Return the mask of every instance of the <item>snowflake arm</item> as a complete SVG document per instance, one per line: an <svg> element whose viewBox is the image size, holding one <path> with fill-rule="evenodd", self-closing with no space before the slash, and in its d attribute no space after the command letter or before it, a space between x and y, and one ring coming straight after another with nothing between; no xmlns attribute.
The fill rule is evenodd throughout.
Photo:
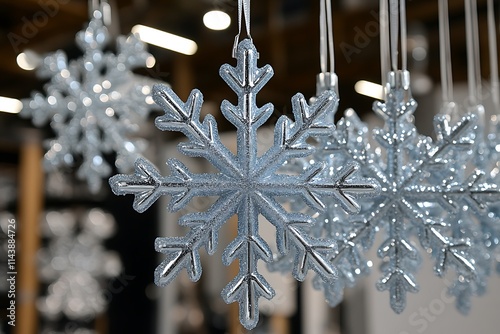
<svg viewBox="0 0 500 334"><path fill-rule="evenodd" d="M267 243L259 236L258 227L258 216L259 212L256 209L256 203L253 203L254 198L249 196L244 199L240 205L238 216L238 235L225 250L223 256L223 261L225 265L230 265L237 257L239 260L239 274L222 290L222 295L227 304L238 301L240 305L239 311L241 323L248 327L252 328L256 326L259 318L258 314L258 298L263 297L270 299L276 294L269 284L257 270L257 261L260 259L266 262L272 262L272 253Z"/></svg>
<svg viewBox="0 0 500 334"><path fill-rule="evenodd" d="M177 131L181 132L190 139L190 143L181 143L179 146L179 151L186 155L194 157L203 157L209 161L220 170L229 171L230 175L236 177L241 176L236 159L232 153L227 148L223 146L218 135L216 122L214 116L208 115L202 123L199 120L201 107L203 102L203 97L200 91L196 90L192 91L186 103L183 103L170 87L163 85L155 85L153 88L153 98L157 104L161 106L165 111L165 115L157 118L155 123L158 128L163 131Z"/></svg>
<svg viewBox="0 0 500 334"><path fill-rule="evenodd" d="M332 110L336 110L338 104L338 100L335 95L324 93L314 101L314 105L310 107L302 94L296 94L292 100L293 113L296 121L292 122L288 117L284 116L280 117L275 127L274 145L259 159L257 168L255 173L261 173L265 175L273 172L286 161L293 158L299 158L308 156L313 152L314 147L306 143L306 139L312 136L321 136L328 135L333 128L333 124L326 122L326 111Z"/></svg>
<svg viewBox="0 0 500 334"><path fill-rule="evenodd" d="M113 176L110 180L113 192L117 195L134 194L135 198L133 208L139 212L144 212L160 197L166 195L171 195L172 199L169 204L169 211L177 211L185 207L194 196L213 196L220 195L227 191L234 190L237 186L230 180L219 174L193 174L188 170L186 166L176 159L170 159L167 163L171 171L171 175L167 177L163 177L157 169L150 162L143 158L139 158L136 162L136 173L133 175L125 175L121 174ZM207 178L210 178L210 182L207 182Z"/></svg>
<svg viewBox="0 0 500 334"><path fill-rule="evenodd" d="M181 225L190 226L190 232L185 237L179 238L157 238L155 242L155 247L157 251L167 255L167 258L155 269L155 283L160 286L164 286L171 282L183 268L187 268L189 276L192 281L197 281L201 276L201 267L199 253L199 249L204 246L210 255L214 253L217 247L218 239L218 231L225 221L235 214L241 201L241 197L232 195L220 197L218 200L210 209L203 213L196 213L184 215L179 222Z"/></svg>

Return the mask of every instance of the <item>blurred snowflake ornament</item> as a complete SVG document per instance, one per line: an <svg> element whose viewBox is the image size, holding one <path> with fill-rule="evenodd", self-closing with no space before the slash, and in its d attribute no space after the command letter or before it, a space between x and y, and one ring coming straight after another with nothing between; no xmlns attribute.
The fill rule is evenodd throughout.
<svg viewBox="0 0 500 334"><path fill-rule="evenodd" d="M115 223L111 215L99 209L93 209L80 214L70 211L51 211L46 214L42 227L44 233L49 239L48 245L40 250L39 257L40 276L42 281L49 284L47 295L39 299L37 306L41 313L49 320L58 319L63 315L72 320L87 320L92 319L106 309L107 301L103 287L105 278L117 277L121 270L121 263L117 254L104 249L102 241L108 238L114 233Z"/></svg>
<svg viewBox="0 0 500 334"><path fill-rule="evenodd" d="M118 37L116 41L117 54L104 51L109 42L109 33L103 22L103 7L99 7L91 13L91 19L87 27L76 35L76 43L83 52L83 57L69 61L64 51L60 50L46 56L37 70L40 78L50 80L45 86L46 95L34 91L31 98L23 101L22 116L31 117L35 125L41 126L49 122L57 137L48 142L49 149L44 158L44 166L47 171L80 164L77 175L81 180L86 180L91 191L95 193L101 188L102 178L109 176L112 169L105 160L105 154L110 153L116 154L116 167L123 172L131 170L134 162L146 146L145 141L131 139L130 135L138 131L139 125L147 115L154 104L150 96L153 81L139 76L130 71L136 68L153 64L155 59L146 50L145 45L134 35ZM107 1L97 1L103 4Z"/></svg>
<svg viewBox="0 0 500 334"><path fill-rule="evenodd" d="M336 277L336 269L329 260L335 250L335 242L308 235L303 227L314 223L311 216L297 212L287 212L275 197L298 197L316 211L324 211L324 199L331 198L349 212L356 212L359 208L356 199L361 196L373 195L377 190L377 186L355 176L357 165L351 164L333 175L327 173L321 162L296 175L277 172L289 159L309 156L315 149L305 141L311 136L327 135L333 126L332 122L327 120L336 109L337 99L333 92L325 92L310 105L300 93L291 98L295 122L284 115L279 119L274 129L274 144L261 156L257 155L257 130L268 120L274 109L271 103L257 108L256 95L274 74L271 66L257 67L258 53L251 40L247 39L239 43L236 53L237 66L223 65L219 74L238 96L238 105L233 105L227 101L222 101L221 112L237 129L237 153L233 153L221 143L214 118L209 114L202 123L199 119L203 94L194 89L185 103L168 87L159 85L154 87L153 99L165 110L165 115L156 119L156 125L160 130L182 132L190 141L179 145L179 150L187 156L205 158L220 171L216 174L192 174L180 161L172 159L167 162L172 174L163 178L151 163L143 159L136 161L136 175L116 175L109 180L116 195L135 194L134 209L142 213L162 195L171 195L170 211L182 210L194 196L218 196L216 202L205 212L185 214L178 222L191 229L185 237L163 237L156 240L156 249L167 256L155 271L155 283L164 286L174 279L181 269L186 268L192 281L197 281L201 275L199 248L205 247L210 255L216 251L219 229L233 215L238 215L238 235L223 252L223 262L227 265L239 258L239 274L222 290L222 297L227 303L240 302L240 322L248 329L254 328L259 320L258 300L261 296L271 300L275 292L257 269L257 261L272 262L273 255L267 242L259 235L258 218L260 213L275 227L278 250L282 254L293 253L293 274L296 279L303 280L308 270L312 269L327 282Z"/></svg>
<svg viewBox="0 0 500 334"><path fill-rule="evenodd" d="M467 156L464 152L473 146L476 116L471 114L464 116L455 126L451 126L446 116L437 114L434 121L437 137L435 141L418 134L413 124L413 114L417 105L411 96L408 71L389 72L385 102L374 102L374 111L383 118L385 125L383 129L374 129L373 136L380 146L372 150L363 131L357 135L339 126L331 144L333 150L340 150L359 163L361 173L366 177L373 177L381 184L381 194L369 205L364 205L359 215L351 217L351 222L357 226L351 233L348 246L352 244L362 244L366 248L371 246L376 232L380 229L387 230L387 236L378 250L379 257L383 259L382 271L384 275L377 283L378 290L390 290L391 307L399 314L405 309L407 292L417 292L419 288L414 277L420 260L419 253L409 237L416 236L425 250L433 256L436 262L434 268L436 274L442 278L449 267L455 270L459 281L470 286L478 285L470 291L478 291L480 286L475 265L474 250L467 233L457 228L457 217L465 207L473 207L476 211L484 210L491 202L498 201L500 193L498 185L488 182L481 177L483 173L477 169L464 178L455 168L462 163ZM360 121L351 112L341 123Z"/></svg>

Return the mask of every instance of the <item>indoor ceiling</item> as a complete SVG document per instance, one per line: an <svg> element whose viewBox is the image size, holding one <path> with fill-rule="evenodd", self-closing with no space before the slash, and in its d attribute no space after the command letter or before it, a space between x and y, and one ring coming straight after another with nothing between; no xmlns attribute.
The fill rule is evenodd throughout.
<svg viewBox="0 0 500 334"><path fill-rule="evenodd" d="M198 88L205 94L205 100L219 102L225 98L231 99L234 95L218 76L218 69L222 63L234 64L231 54L232 45L237 29L237 0L115 0L111 2L113 8L114 24L110 30L115 34L127 34L134 24L144 24L195 40L198 44L198 52L192 56L186 56L152 46L148 48L157 60L156 65L151 69L139 71L144 74L170 83L182 98L186 98L191 88ZM319 1L303 0L264 0L251 2L252 37L260 53L260 65L272 64L276 75L259 95L259 103L273 102L279 112L288 111L291 96L300 91L306 96L313 96L315 89L315 77L319 70ZM60 49L66 50L70 58L80 56L74 41L75 33L80 30L88 19L87 0L0 0L0 95L18 98L28 97L33 89L42 89L44 83L37 79L34 71L23 71L16 63L17 54L27 48L41 54ZM336 69L340 84L341 110L351 106L361 112L370 110L372 99L355 94L353 87L358 80L380 81L377 9L378 1L338 0L334 2L334 29L336 49ZM410 56L410 69L428 77L435 83L439 82L439 53L437 0L407 1L409 36L417 44L422 42L427 51L425 59L411 62ZM463 0L449 0L454 80L466 80L466 68L464 4ZM230 15L233 22L226 31L211 31L203 26L202 17L205 12L214 8L222 9ZM484 77L488 77L487 39L486 28L486 0L478 0L481 36L480 41ZM0 120L3 124L2 129L11 128L12 124L30 124L25 121L19 121L17 115L2 115Z"/></svg>

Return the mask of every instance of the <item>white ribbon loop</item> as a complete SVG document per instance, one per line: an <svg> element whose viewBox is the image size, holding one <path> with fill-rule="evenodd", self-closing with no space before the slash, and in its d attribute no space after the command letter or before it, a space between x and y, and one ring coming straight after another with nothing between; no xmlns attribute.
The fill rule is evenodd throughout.
<svg viewBox="0 0 500 334"><path fill-rule="evenodd" d="M238 33L235 37L233 46L232 55L233 58L236 58L236 54L237 48L239 41L242 28L242 20L243 18L245 22L246 32L249 39L252 40L252 38L250 32L250 0L238 0ZM241 17L244 16L244 18Z"/></svg>

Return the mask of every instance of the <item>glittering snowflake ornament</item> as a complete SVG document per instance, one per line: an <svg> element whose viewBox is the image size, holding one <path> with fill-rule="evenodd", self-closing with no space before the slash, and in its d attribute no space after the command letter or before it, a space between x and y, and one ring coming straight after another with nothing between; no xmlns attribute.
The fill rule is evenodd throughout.
<svg viewBox="0 0 500 334"><path fill-rule="evenodd" d="M420 261L419 251L410 239L414 235L423 247L435 260L435 273L442 278L449 268L453 268L457 275L457 284L467 288L467 295L479 294L483 286L476 264L479 260L470 238L472 234L461 226L458 218L464 210L483 211L493 202L500 200L499 185L483 180L481 171L477 170L470 172L457 170L457 166L462 164L468 155L464 152L473 146L476 116L471 114L466 115L452 127L445 115L435 116L436 140L419 135L413 124L413 114L417 105L410 92L408 71L389 72L386 102L374 102L374 110L384 121L384 127L373 131L374 138L380 146L372 150L367 138L367 128L359 125L359 120L352 111L342 121L331 139L330 150L354 159L360 166L362 176L375 178L381 185L380 195L369 202L365 201L359 214L351 217L352 229L344 235L344 246L339 246L332 262L346 260L350 263L359 263L359 253L354 245L361 245L368 249L373 243L375 233L380 229L388 232L377 254L383 261L383 276L377 283L378 290L389 290L391 307L398 314L405 309L407 292L417 292L419 288L414 277ZM318 286L329 296L335 285ZM359 132L350 129L343 124L358 124ZM457 289L449 291L460 298L464 296ZM352 255L348 250L357 250Z"/></svg>
<svg viewBox="0 0 500 334"><path fill-rule="evenodd" d="M237 153L233 153L221 143L214 118L210 114L201 122L199 118L203 98L199 90L193 90L186 102L181 101L170 88L160 85L154 87L153 98L165 111L165 115L156 119L156 125L160 130L181 132L190 140L179 145L179 150L187 156L205 158L218 169L219 173L209 174L193 174L178 160L170 159L167 163L171 171L170 176L163 177L152 164L142 158L137 161L135 175L118 175L111 178L110 183L114 193L120 195L135 194L134 209L140 212L147 210L161 195L171 195L169 209L175 211L183 209L194 196L218 196L215 202L206 212L188 213L180 218L179 223L191 229L185 237L161 237L156 240L156 250L166 255L166 259L155 270L155 283L162 286L168 284L185 267L192 281L197 281L202 273L199 251L204 246L210 255L216 251L219 229L233 215L238 215L238 236L224 249L223 262L227 265L239 259L239 274L222 290L222 297L227 303L240 302L240 322L248 329L254 328L259 320L258 300L261 296L271 300L275 292L257 268L257 261L272 262L273 255L267 242L259 235L258 216L262 215L275 227L278 250L282 254L293 253L293 274L296 279L303 280L308 270L312 269L327 282L336 277L336 269L329 259L335 253L335 242L308 235L303 227L313 223L312 216L297 212L289 212L278 202L277 197L298 197L316 211L324 210L324 199L331 198L349 212L356 212L359 208L355 198L374 194L378 188L368 180L356 177L356 164L350 164L333 175L328 174L321 162L296 175L277 172L289 159L306 157L315 150L306 140L311 136L327 135L333 126L327 115L336 109L337 99L334 93L326 92L310 105L300 93L291 98L295 122L283 115L277 122L274 133L274 144L261 156L257 155L257 131L273 113L272 103L257 108L256 95L274 74L271 66L257 67L258 52L249 38L239 43L236 54L238 66L222 65L220 75L238 96L238 104L234 105L227 101L222 101L221 112L237 129Z"/></svg>
<svg viewBox="0 0 500 334"><path fill-rule="evenodd" d="M40 126L49 123L56 136L48 142L49 149L44 158L44 168L49 171L79 164L77 175L81 180L86 180L92 192L97 192L100 188L103 178L108 176L113 171L105 159L105 154L111 153L116 154L116 167L123 172L131 170L134 162L145 147L145 141L132 139L130 135L138 130L138 126L147 115L153 102L149 96L153 81L136 75L130 70L150 64L154 59L146 50L145 45L134 35L118 37L116 41L117 53L103 51L109 42L109 33L103 22L102 11L96 9L87 27L76 35L76 43L83 52L83 57L69 61L64 51L60 50L48 55L43 59L38 71L39 78L50 80L45 86L45 94L34 92L30 99L23 101L23 109L20 115L32 118L34 124Z"/></svg>
<svg viewBox="0 0 500 334"><path fill-rule="evenodd" d="M39 299L37 306L46 319L58 319L64 315L71 320L86 321L92 319L105 310L107 303L104 287L105 279L117 276L121 270L121 263L116 253L105 250L101 242L113 234L115 226L114 220L111 215L99 209L91 209L78 216L70 211L59 212L51 211L46 214L42 227L49 240L47 247L41 249L39 255L40 276L42 281L49 284L47 294Z"/></svg>
<svg viewBox="0 0 500 334"><path fill-rule="evenodd" d="M471 296L476 295L483 295L487 289L487 280L492 272L492 264L497 268L493 270L500 274L500 197L497 189L500 184L499 172L500 155L498 151L498 125L494 116L489 124L484 124L484 107L479 104L470 109L479 119L478 125L474 135L474 145L468 153L466 161L457 161L455 170L462 183L473 182L477 179L496 188L492 188L490 192L491 201L486 205L479 206L473 205L463 200L459 202L462 209L454 212L450 215L457 222L452 226L458 234L466 234L472 245L471 250L474 254L476 273L475 285L467 284L465 280L455 282L450 288L450 292L457 297L457 307L464 314L468 313L471 307ZM474 171L470 177L470 171Z"/></svg>

